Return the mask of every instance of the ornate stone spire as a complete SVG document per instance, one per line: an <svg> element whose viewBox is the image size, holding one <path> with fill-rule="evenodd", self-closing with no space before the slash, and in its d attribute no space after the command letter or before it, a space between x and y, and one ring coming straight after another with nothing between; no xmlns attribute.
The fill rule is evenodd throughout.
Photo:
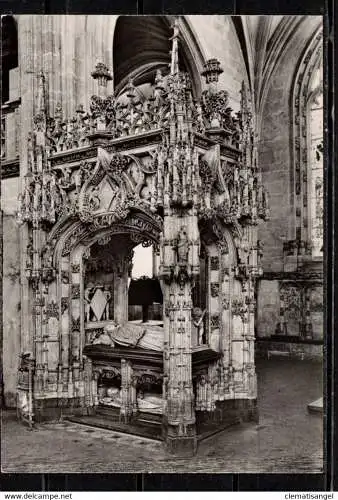
<svg viewBox="0 0 338 500"><path fill-rule="evenodd" d="M172 43L171 58L170 73L173 75L178 73L179 71L178 58L178 49L179 27L179 22L177 17L176 16L173 26L173 36L171 37Z"/></svg>
<svg viewBox="0 0 338 500"><path fill-rule="evenodd" d="M216 87L219 79L219 75L223 73L224 72L220 65L220 62L215 58L211 59L209 59L204 65L204 69L201 74L205 79L208 86L209 84L211 89L214 85Z"/></svg>
<svg viewBox="0 0 338 500"><path fill-rule="evenodd" d="M38 73L38 88L36 106L36 112L33 119L35 127L36 133L36 143L41 146L45 144L44 138L44 134L46 130L47 114L47 98L46 83L45 76L42 70Z"/></svg>
<svg viewBox="0 0 338 500"><path fill-rule="evenodd" d="M243 79L240 92L241 96L240 107L240 114L242 122L242 127L252 119L252 115L250 103L250 97L249 90L244 80Z"/></svg>
<svg viewBox="0 0 338 500"><path fill-rule="evenodd" d="M95 123L96 130L99 135L93 133L88 139L94 144L102 144L109 140L109 137L102 137L102 133L107 134L105 133L112 134L108 126L109 120L108 116L115 117L114 105L115 101L113 94L107 94L108 81L113 79L108 67L104 63L100 62L96 64L94 71L91 74L92 78L98 82L98 94L91 97L90 109Z"/></svg>
<svg viewBox="0 0 338 500"><path fill-rule="evenodd" d="M37 109L37 113L39 113L46 114L47 110L46 86L46 83L45 76L42 70L41 70L38 76L38 88Z"/></svg>

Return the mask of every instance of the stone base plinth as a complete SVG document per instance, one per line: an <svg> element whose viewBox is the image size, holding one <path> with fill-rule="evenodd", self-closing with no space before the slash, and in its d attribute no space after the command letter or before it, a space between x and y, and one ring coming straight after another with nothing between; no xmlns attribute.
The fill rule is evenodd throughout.
<svg viewBox="0 0 338 500"><path fill-rule="evenodd" d="M182 431L179 426L169 425L166 421L163 425L162 430L163 439L165 443L168 453L175 455L176 457L187 458L191 457L195 455L197 451L197 442L196 425L190 425L186 426L184 430L184 434L182 436Z"/></svg>

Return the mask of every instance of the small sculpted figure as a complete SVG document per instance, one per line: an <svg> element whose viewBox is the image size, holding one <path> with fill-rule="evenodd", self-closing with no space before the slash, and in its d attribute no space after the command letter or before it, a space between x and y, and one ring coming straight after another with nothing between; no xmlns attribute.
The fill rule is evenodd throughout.
<svg viewBox="0 0 338 500"><path fill-rule="evenodd" d="M114 346L114 342L111 337L107 329L104 329L102 333L102 331L97 332L91 343L94 345L103 345Z"/></svg>
<svg viewBox="0 0 338 500"><path fill-rule="evenodd" d="M179 265L184 265L188 264L189 250L189 241L187 233L185 227L182 227L182 228L178 236L177 243L177 261Z"/></svg>
<svg viewBox="0 0 338 500"><path fill-rule="evenodd" d="M27 246L26 253L26 266L28 269L32 269L33 265L33 256L34 250L33 245L33 241L34 240L30 239Z"/></svg>
<svg viewBox="0 0 338 500"><path fill-rule="evenodd" d="M203 344L204 336L204 325L203 321L206 311L205 309L204 312L201 308L197 307L195 307L192 312L192 318L193 324L197 330L198 341L198 345L202 345Z"/></svg>
<svg viewBox="0 0 338 500"><path fill-rule="evenodd" d="M105 286L104 289L104 295L106 299L106 305L105 310L103 314L103 319L105 320L109 320L109 303L111 298L111 294L108 286Z"/></svg>
<svg viewBox="0 0 338 500"><path fill-rule="evenodd" d="M89 322L90 321L90 317L91 301L89 297L92 289L90 288L86 288L84 292L85 304L85 322Z"/></svg>

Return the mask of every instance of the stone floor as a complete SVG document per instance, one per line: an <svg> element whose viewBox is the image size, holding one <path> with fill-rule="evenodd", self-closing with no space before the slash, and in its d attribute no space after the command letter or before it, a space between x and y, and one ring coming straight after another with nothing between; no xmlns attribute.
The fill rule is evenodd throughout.
<svg viewBox="0 0 338 500"><path fill-rule="evenodd" d="M320 363L272 358L268 360L260 360L257 365L260 420L259 424L245 424L232 427L200 443L196 457L190 460L174 459L165 453L162 443L68 422L50 423L38 426L36 430L31 431L17 422L13 411L5 411L2 415L2 472L69 472L208 472L322 472L322 448L323 422L321 413L308 413L307 405L322 395L322 367Z"/></svg>

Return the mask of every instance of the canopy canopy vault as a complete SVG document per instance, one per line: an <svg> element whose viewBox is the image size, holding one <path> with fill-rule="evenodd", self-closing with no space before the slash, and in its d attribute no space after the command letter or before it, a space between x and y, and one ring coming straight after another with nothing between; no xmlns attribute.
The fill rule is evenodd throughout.
<svg viewBox="0 0 338 500"><path fill-rule="evenodd" d="M92 97L89 113L78 107L75 118L65 121L59 108L53 118L48 115L47 87L44 74L39 75L38 111L34 118L34 128L28 139L28 172L25 177L18 216L26 234L22 278L23 292L31 319L22 327L27 349L21 366L18 390L20 413L31 420L59 414L95 414L100 408L100 376L117 381L114 411L111 415L124 430L136 425L142 411L159 415L163 438L171 452L190 455L196 448L197 436L203 434L207 422L220 427L233 418L256 416L256 381L254 355L255 280L260 274L261 245L257 238L257 222L268 217L267 199L257 161L254 121L251 111L249 93L244 84L241 90L241 110L236 116L228 106L226 92L217 88L218 74L223 71L216 60L206 61L204 70L205 88L198 100L193 99L190 76L180 71L178 61L179 21L175 21L170 70L165 76L158 70L150 97L141 96L131 81L121 98L107 93L110 72L104 64L98 64L92 74L98 84L98 95ZM128 278L133 247L140 243L147 245L154 244L160 256L159 277L163 295L163 322L155 328L128 323ZM104 256L100 263L106 282L87 287L86 273L93 272L92 259L102 251ZM160 394L146 404L138 392L144 383L161 386ZM113 284L109 289L108 274Z"/></svg>

